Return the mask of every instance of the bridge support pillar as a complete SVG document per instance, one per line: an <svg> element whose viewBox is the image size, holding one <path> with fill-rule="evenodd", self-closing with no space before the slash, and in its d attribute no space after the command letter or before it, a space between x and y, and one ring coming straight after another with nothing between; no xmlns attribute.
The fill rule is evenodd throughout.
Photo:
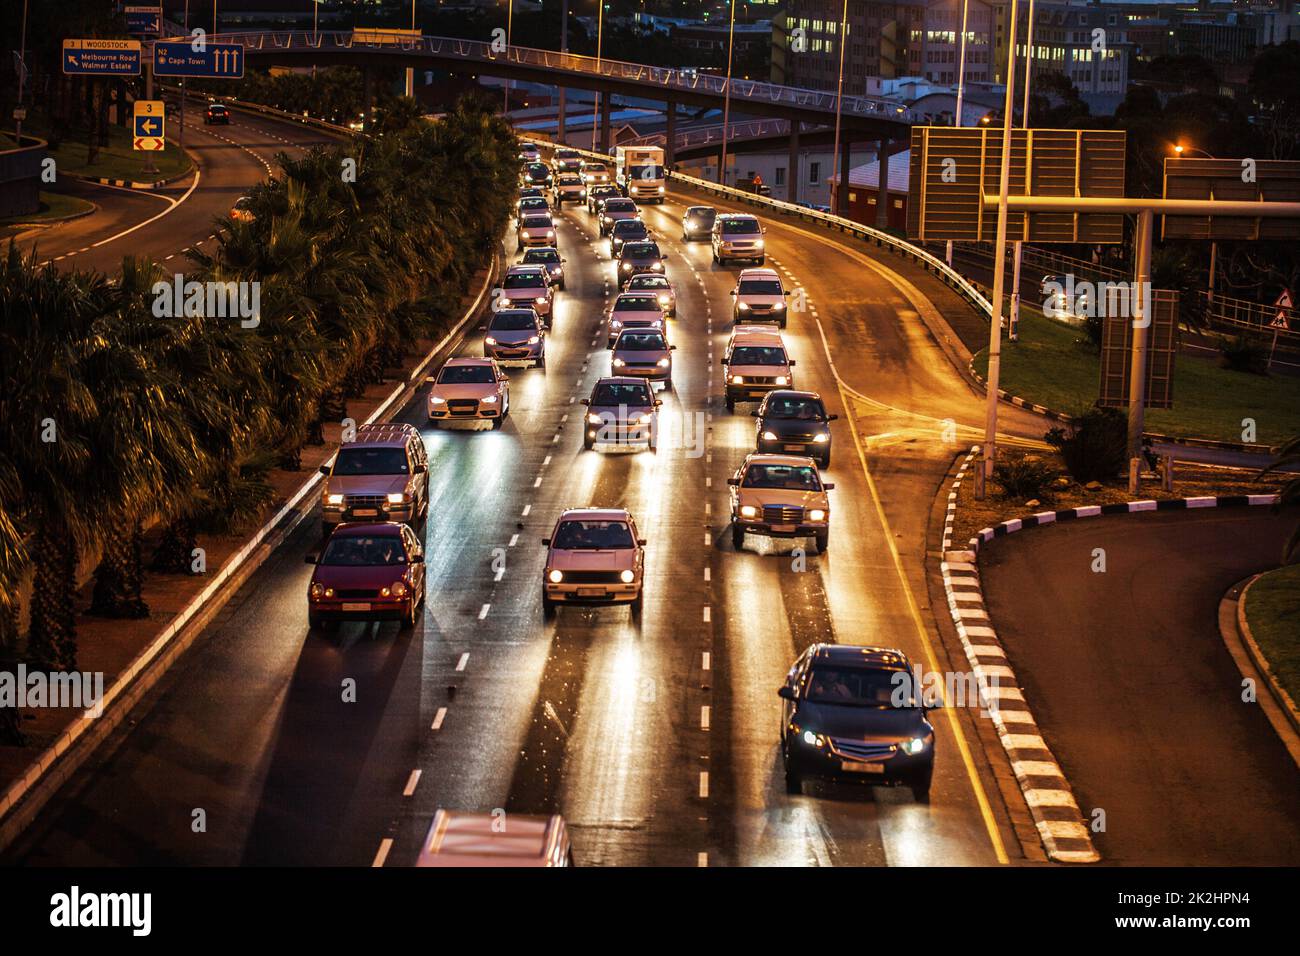
<svg viewBox="0 0 1300 956"><path fill-rule="evenodd" d="M370 111L373 94L373 79L372 70L368 66L363 68L363 89L362 110L368 132L369 125Z"/></svg>
<svg viewBox="0 0 1300 956"><path fill-rule="evenodd" d="M875 229L884 230L888 227L888 178L890 141L884 137L880 140L879 161L879 190L877 200L876 218Z"/></svg>
<svg viewBox="0 0 1300 956"><path fill-rule="evenodd" d="M600 95L601 105L599 151L608 154L610 146L610 95L603 91Z"/></svg>
<svg viewBox="0 0 1300 956"><path fill-rule="evenodd" d="M841 153L838 165L838 174L839 182L836 187L836 196L835 211L837 215L848 217L850 209L849 193L850 189L851 157L851 141L846 132L841 138Z"/></svg>
<svg viewBox="0 0 1300 956"><path fill-rule="evenodd" d="M665 157L665 166L673 167L675 161L676 113L676 102L670 98L665 104L666 114L665 143L664 151Z"/></svg>
<svg viewBox="0 0 1300 956"><path fill-rule="evenodd" d="M790 126L788 163L786 177L786 200L793 203L798 201L799 171L799 138L801 123L797 120L792 120Z"/></svg>

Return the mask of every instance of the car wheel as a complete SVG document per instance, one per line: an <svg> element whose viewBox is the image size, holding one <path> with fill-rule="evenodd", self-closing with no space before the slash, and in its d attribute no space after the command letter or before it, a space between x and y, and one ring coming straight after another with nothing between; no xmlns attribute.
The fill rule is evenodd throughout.
<svg viewBox="0 0 1300 956"><path fill-rule="evenodd" d="M553 619L556 615L556 603L544 594L542 599L543 615L545 619Z"/></svg>
<svg viewBox="0 0 1300 956"><path fill-rule="evenodd" d="M914 800L919 803L926 804L930 803L930 797L931 775L929 774L915 781L911 784L911 788Z"/></svg>
<svg viewBox="0 0 1300 956"><path fill-rule="evenodd" d="M544 353L535 360L534 367L539 368L545 368L545 357Z"/></svg>
<svg viewBox="0 0 1300 956"><path fill-rule="evenodd" d="M787 762L784 775L787 794L796 795L802 794L802 775L793 765Z"/></svg>
<svg viewBox="0 0 1300 956"><path fill-rule="evenodd" d="M729 412L734 412L735 408L735 400L729 396L726 400L726 407Z"/></svg>
<svg viewBox="0 0 1300 956"><path fill-rule="evenodd" d="M504 425L505 413L504 412L491 420L491 430L500 430Z"/></svg>
<svg viewBox="0 0 1300 956"><path fill-rule="evenodd" d="M736 551L742 550L744 545L745 535L743 527L733 521L732 528L732 540L733 546Z"/></svg>
<svg viewBox="0 0 1300 956"><path fill-rule="evenodd" d="M779 327L784 330L787 326L787 319L783 318L779 321Z"/></svg>
<svg viewBox="0 0 1300 956"><path fill-rule="evenodd" d="M670 392L673 390L673 384L671 378L664 380L664 390Z"/></svg>
<svg viewBox="0 0 1300 956"><path fill-rule="evenodd" d="M630 605L631 611L631 615L633 619L639 621L642 615L643 603L643 591L639 591L636 597Z"/></svg>
<svg viewBox="0 0 1300 956"><path fill-rule="evenodd" d="M823 454L820 459L820 465L822 469L829 469L831 462L831 454L829 450Z"/></svg>
<svg viewBox="0 0 1300 956"><path fill-rule="evenodd" d="M762 267L765 263L765 255L764 257L760 257L755 260L757 266Z"/></svg>
<svg viewBox="0 0 1300 956"><path fill-rule="evenodd" d="M720 262L719 258L715 250L712 255L712 260L714 264L719 264Z"/></svg>
<svg viewBox="0 0 1300 956"><path fill-rule="evenodd" d="M309 629L314 630L321 630L323 622L321 616L311 613L308 616Z"/></svg>
<svg viewBox="0 0 1300 956"><path fill-rule="evenodd" d="M829 531L824 531L815 533L815 540L818 553L823 554L827 553L829 538Z"/></svg>
<svg viewBox="0 0 1300 956"><path fill-rule="evenodd" d="M403 631L408 631L414 628L419 616L418 605L412 600L408 613L404 614L399 623L399 629Z"/></svg>

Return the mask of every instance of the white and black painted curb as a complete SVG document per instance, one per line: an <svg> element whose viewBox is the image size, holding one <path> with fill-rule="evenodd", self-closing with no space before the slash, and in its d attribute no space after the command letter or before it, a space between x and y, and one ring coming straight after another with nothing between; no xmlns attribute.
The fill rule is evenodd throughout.
<svg viewBox="0 0 1300 956"><path fill-rule="evenodd" d="M986 611L974 550L950 550L959 489L979 449L973 448L957 471L948 499L943 539L944 559L940 564L944 588L954 625L985 699L997 703L988 709L1049 859L1062 863L1093 863L1101 860L1065 775L1047 745L1027 705Z"/></svg>
<svg viewBox="0 0 1300 956"><path fill-rule="evenodd" d="M140 182L100 177L93 177L76 174L63 174L70 178L93 184L104 185L142 191L148 191L160 189L179 181L186 179L195 173L197 163L184 172L155 182Z"/></svg>

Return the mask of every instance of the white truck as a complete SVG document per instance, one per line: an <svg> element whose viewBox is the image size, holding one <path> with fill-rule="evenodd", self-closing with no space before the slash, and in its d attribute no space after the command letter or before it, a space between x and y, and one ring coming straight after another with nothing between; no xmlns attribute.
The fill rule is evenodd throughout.
<svg viewBox="0 0 1300 956"><path fill-rule="evenodd" d="M622 194L639 202L663 202L665 193L664 149L660 147L650 146L617 146L616 151L616 183Z"/></svg>

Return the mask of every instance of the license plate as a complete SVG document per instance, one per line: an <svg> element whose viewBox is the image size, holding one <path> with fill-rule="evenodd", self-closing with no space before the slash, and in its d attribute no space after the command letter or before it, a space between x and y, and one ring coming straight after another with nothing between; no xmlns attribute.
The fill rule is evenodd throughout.
<svg viewBox="0 0 1300 956"><path fill-rule="evenodd" d="M755 397L760 398L765 397L767 393L767 389L751 389L749 392L750 397Z"/></svg>
<svg viewBox="0 0 1300 956"><path fill-rule="evenodd" d="M794 524L771 524L771 530L778 533L785 532L792 532L796 529Z"/></svg>
<svg viewBox="0 0 1300 956"><path fill-rule="evenodd" d="M584 598L605 598L607 591L602 588L583 588L579 587L577 592L579 597Z"/></svg>
<svg viewBox="0 0 1300 956"><path fill-rule="evenodd" d="M370 603L342 603L342 610L346 612L362 612L369 611L371 607Z"/></svg>
<svg viewBox="0 0 1300 956"><path fill-rule="evenodd" d="M355 516L364 517L373 517L378 515L377 509L353 509L351 513Z"/></svg>
<svg viewBox="0 0 1300 956"><path fill-rule="evenodd" d="M841 767L844 772L871 774L883 774L885 769L882 763L875 763L852 761L841 761Z"/></svg>
<svg viewBox="0 0 1300 956"><path fill-rule="evenodd" d="M793 452L797 452L803 450L803 444L786 444L782 447L786 451Z"/></svg>

